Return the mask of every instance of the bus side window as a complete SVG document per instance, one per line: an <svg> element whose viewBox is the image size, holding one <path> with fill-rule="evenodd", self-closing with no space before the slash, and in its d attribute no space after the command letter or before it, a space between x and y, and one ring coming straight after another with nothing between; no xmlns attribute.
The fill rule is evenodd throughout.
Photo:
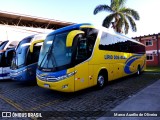
<svg viewBox="0 0 160 120"><path fill-rule="evenodd" d="M120 49L120 52L128 52L129 48L128 50L128 44L124 42L123 42L119 45Z"/></svg>
<svg viewBox="0 0 160 120"><path fill-rule="evenodd" d="M77 50L76 59L79 60L83 60L87 58L87 44L85 39L83 40L84 39L80 39L78 43Z"/></svg>
<svg viewBox="0 0 160 120"><path fill-rule="evenodd" d="M5 53L3 52L1 53L0 54L0 67L5 67L6 66Z"/></svg>
<svg viewBox="0 0 160 120"><path fill-rule="evenodd" d="M96 39L98 34L98 30L97 29L89 28L90 29L86 29L84 30L86 34L82 37L79 38L78 41L76 55L76 64L84 61L88 59L91 55L92 54Z"/></svg>
<svg viewBox="0 0 160 120"><path fill-rule="evenodd" d="M38 62L39 55L41 46L36 46L35 45L33 54L34 62Z"/></svg>
<svg viewBox="0 0 160 120"><path fill-rule="evenodd" d="M34 46L33 53L32 53L29 51L27 58L27 65L38 62L39 55L41 46Z"/></svg>

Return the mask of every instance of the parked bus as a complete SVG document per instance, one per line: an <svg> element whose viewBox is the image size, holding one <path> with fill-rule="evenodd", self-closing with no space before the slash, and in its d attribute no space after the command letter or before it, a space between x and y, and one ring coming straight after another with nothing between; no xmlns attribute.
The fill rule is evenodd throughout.
<svg viewBox="0 0 160 120"><path fill-rule="evenodd" d="M113 80L129 75L137 73L138 75L145 69L146 61L145 46L139 42L119 34L110 32L106 28L100 27L96 27L91 24L76 24L71 26L66 27L56 30L48 35L45 40L41 49L39 58L38 62L38 66L36 74L37 78L37 84L41 87L59 91L66 92L72 92L87 88L95 85L99 88L103 88L107 82Z"/></svg>
<svg viewBox="0 0 160 120"><path fill-rule="evenodd" d="M10 74L9 76L11 63L13 56L13 55L15 48L18 44L19 41L11 41L8 40L1 42L0 47L0 80L6 79L10 79Z"/></svg>
<svg viewBox="0 0 160 120"><path fill-rule="evenodd" d="M12 80L21 81L32 81L36 80L36 73L37 63L38 61L39 53L42 43L44 40L46 36L46 34L38 34L40 35L35 35L29 36L20 41L16 49L15 54L13 58L11 66L11 70L10 75Z"/></svg>

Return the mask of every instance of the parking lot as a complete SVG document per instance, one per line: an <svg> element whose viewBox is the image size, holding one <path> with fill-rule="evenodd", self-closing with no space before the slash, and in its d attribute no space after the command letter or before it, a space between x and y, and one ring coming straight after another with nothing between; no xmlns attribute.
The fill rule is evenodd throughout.
<svg viewBox="0 0 160 120"><path fill-rule="evenodd" d="M111 110L118 105L128 98L156 81L160 79L160 74L154 73L145 72L138 76L132 76L119 79L115 81L109 83L104 89L100 90L98 90L94 87L90 88L74 93L63 93L50 90L41 88L39 87L35 84L20 83L13 81L10 80L0 81L0 110L3 111L17 111L22 112L26 111L39 112L44 112L43 117L43 118L48 116L55 117L60 119L62 117L72 117L73 119L82 118L86 116L90 118L90 119L94 119L99 117L103 115L106 112Z"/></svg>

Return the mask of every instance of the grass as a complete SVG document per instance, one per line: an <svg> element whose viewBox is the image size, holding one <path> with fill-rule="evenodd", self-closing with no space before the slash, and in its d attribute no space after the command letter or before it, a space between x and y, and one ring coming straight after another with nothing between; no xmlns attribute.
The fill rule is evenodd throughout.
<svg viewBox="0 0 160 120"><path fill-rule="evenodd" d="M160 66L158 67L146 67L146 70L144 71L151 72L160 72Z"/></svg>

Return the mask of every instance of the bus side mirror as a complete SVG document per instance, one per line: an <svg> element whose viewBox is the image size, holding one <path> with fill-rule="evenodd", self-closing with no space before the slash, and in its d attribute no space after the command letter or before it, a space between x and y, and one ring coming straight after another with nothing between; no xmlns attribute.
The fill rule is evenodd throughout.
<svg viewBox="0 0 160 120"><path fill-rule="evenodd" d="M2 58L4 53L2 52L0 52L0 67L2 67L2 65L3 63L2 64L3 59L4 58Z"/></svg>
<svg viewBox="0 0 160 120"><path fill-rule="evenodd" d="M30 46L30 52L32 53L33 52L33 48L35 44L40 43L45 41L43 40L36 40L32 42Z"/></svg>
<svg viewBox="0 0 160 120"><path fill-rule="evenodd" d="M12 48L5 51L5 56L6 58L11 55L14 54L15 50L16 49Z"/></svg>
<svg viewBox="0 0 160 120"><path fill-rule="evenodd" d="M5 51L6 64L9 66L11 65L12 60L15 53L15 49L13 48Z"/></svg>
<svg viewBox="0 0 160 120"><path fill-rule="evenodd" d="M66 46L67 47L71 47L74 39L76 35L77 36L79 34L84 34L84 32L80 30L74 30L68 33L70 34L67 35Z"/></svg>

